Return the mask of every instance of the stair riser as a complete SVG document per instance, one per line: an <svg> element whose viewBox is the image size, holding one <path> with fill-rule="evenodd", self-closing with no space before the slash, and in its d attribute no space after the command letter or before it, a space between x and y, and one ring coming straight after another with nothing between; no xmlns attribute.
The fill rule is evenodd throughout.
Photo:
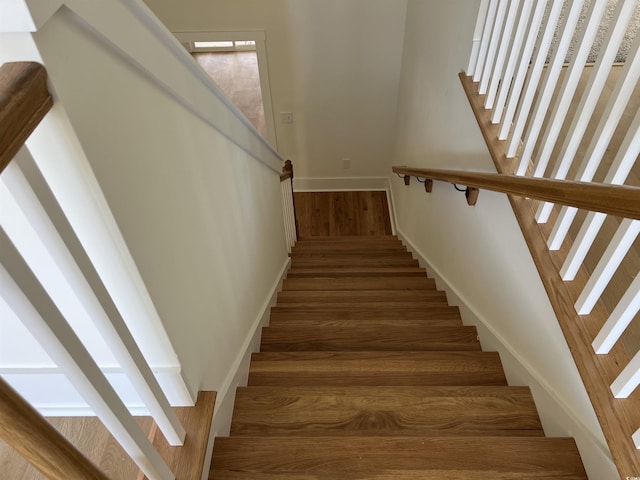
<svg viewBox="0 0 640 480"><path fill-rule="evenodd" d="M354 245L345 243L343 244L314 244L314 245L298 243L292 248L292 252L295 256L300 253L316 253L320 254L329 253L346 254L357 253L362 253L366 254L374 252L382 253L383 252L394 253L398 252L402 253L406 253L406 250L404 246L398 243L393 243L369 245L358 244Z"/></svg>
<svg viewBox="0 0 640 480"><path fill-rule="evenodd" d="M282 351L462 351L468 351L481 350L475 327L416 327L412 328L388 327L372 329L364 328L353 328L265 327L262 332L262 344L261 351L265 352Z"/></svg>
<svg viewBox="0 0 640 480"><path fill-rule="evenodd" d="M305 243L321 242L342 243L352 243L356 242L365 243L390 242L400 242L400 239L395 235L370 235L366 236L346 235L341 236L315 236L301 237L296 244Z"/></svg>
<svg viewBox="0 0 640 480"><path fill-rule="evenodd" d="M362 308L357 310L341 311L332 310L324 311L320 308L313 311L292 312L278 307L273 307L271 311L271 321L281 320L286 321L294 321L298 319L302 322L316 320L320 321L325 320L374 320L378 319L387 321L402 320L424 320L449 319L460 320L460 314L457 307L441 306L431 306L430 308L422 309L409 309L390 311L368 308Z"/></svg>
<svg viewBox="0 0 640 480"><path fill-rule="evenodd" d="M435 280L424 277L425 278L372 278L354 279L350 278L304 279L287 278L283 283L283 291L317 291L334 290L356 291L365 290L389 290L398 291L407 290L409 291L436 290Z"/></svg>
<svg viewBox="0 0 640 480"><path fill-rule="evenodd" d="M336 268L344 267L348 268L361 267L419 267L418 261L411 258L384 257L372 255L373 256L352 256L350 259L343 256L335 256L323 258L319 258L312 256L300 256L292 257L292 268L305 267L323 267Z"/></svg>
<svg viewBox="0 0 640 480"><path fill-rule="evenodd" d="M289 270L287 274L287 279L312 278L350 278L354 279L359 278L403 278L407 277L414 278L422 278L426 277L426 270L421 268L415 267L361 267L360 269L354 268L328 268L323 269L319 268L297 268Z"/></svg>
<svg viewBox="0 0 640 480"><path fill-rule="evenodd" d="M346 312L353 311L354 309L365 312L375 309L387 315L396 312L400 313L405 311L422 312L447 306L446 301L437 299L432 301L410 302L347 302L335 303L324 302L292 303L284 302L272 308L272 311L279 312L324 312L339 311Z"/></svg>
<svg viewBox="0 0 640 480"><path fill-rule="evenodd" d="M433 327L451 327L462 326L461 319L410 319L406 320L392 319L373 319L361 320L357 319L353 320L347 319L326 319L318 320L307 318L301 318L297 316L277 315L272 315L269 326L276 327L312 326L317 327L348 327L359 328L364 327L369 328L396 327L400 326L404 328L421 327L427 325Z"/></svg>
<svg viewBox="0 0 640 480"><path fill-rule="evenodd" d="M375 291L368 290L364 291L283 291L278 294L278 305L283 306L288 303L310 303L314 302L329 303L375 303L422 302L426 301L431 302L436 301L446 303L446 295L444 292L435 290L419 290L413 291L401 290L393 291L385 290Z"/></svg>

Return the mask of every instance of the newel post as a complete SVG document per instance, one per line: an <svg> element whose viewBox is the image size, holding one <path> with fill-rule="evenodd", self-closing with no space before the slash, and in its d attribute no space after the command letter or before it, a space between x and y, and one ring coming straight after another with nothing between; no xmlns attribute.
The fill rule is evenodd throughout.
<svg viewBox="0 0 640 480"><path fill-rule="evenodd" d="M292 161L287 159L284 163L282 170L283 175L285 175L289 174L293 180L293 174L294 176Z"/></svg>

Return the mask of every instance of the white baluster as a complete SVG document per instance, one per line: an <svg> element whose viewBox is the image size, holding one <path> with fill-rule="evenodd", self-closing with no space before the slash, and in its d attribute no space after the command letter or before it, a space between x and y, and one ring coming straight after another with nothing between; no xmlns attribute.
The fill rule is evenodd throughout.
<svg viewBox="0 0 640 480"><path fill-rule="evenodd" d="M564 0L554 0L547 19L544 29L526 84L518 112L513 125L513 130L507 148L506 156L509 158L515 157L520 145L525 126L528 120L530 111L535 97L546 61L547 55L553 39L561 12ZM512 95L510 102L510 107L507 111L503 125L503 129L500 133L502 139L506 139L506 123L510 123L509 118L515 114L516 107L519 103L520 98ZM530 36L539 34L532 29L529 33ZM522 60L528 62L528 57Z"/></svg>
<svg viewBox="0 0 640 480"><path fill-rule="evenodd" d="M574 100L574 96L596 35L599 29L603 14L607 6L608 0L594 0L587 13L587 23L580 32L576 50L573 55L571 62L566 72L555 103L552 113L541 142L541 146L535 161L534 177L543 177L570 107ZM525 175L528 165L523 157L517 172L521 175Z"/></svg>
<svg viewBox="0 0 640 480"><path fill-rule="evenodd" d="M626 0L618 2L611 25L603 42L603 47L586 86L562 147L559 159L552 172L552 177L558 179L565 179L587 128L607 80L620 45L623 39L638 0ZM536 216L538 223L546 223L553 208L553 204L542 202ZM548 157L543 160L548 162Z"/></svg>
<svg viewBox="0 0 640 480"><path fill-rule="evenodd" d="M294 197L293 186L291 185L289 189L289 199L290 197L289 206L291 219L292 237L292 247L297 240L296 225L296 220L294 206Z"/></svg>
<svg viewBox="0 0 640 480"><path fill-rule="evenodd" d="M480 45L476 67L474 72L473 81L478 82L482 77L483 71L486 65L486 60L492 31L493 31L497 9L500 0L491 0L487 12L484 28Z"/></svg>
<svg viewBox="0 0 640 480"><path fill-rule="evenodd" d="M501 38L494 68L490 79L489 86L485 100L485 109L491 109L493 108L499 85L501 81L511 81L503 72L508 51L512 41L512 34L519 8L520 0L511 0L504 25L503 33ZM514 57L519 53L517 50L512 50L512 57Z"/></svg>
<svg viewBox="0 0 640 480"><path fill-rule="evenodd" d="M91 285L80 269L22 173L16 161L8 165L0 178L0 201L2 208L0 223L11 240L44 286L48 293L77 331L84 333L84 341L95 344L96 336L83 327L93 324L123 370L170 444L182 446L185 431L169 404L157 381L120 315L108 296L97 275L93 272ZM100 301L96 296L98 288L104 293Z"/></svg>
<svg viewBox="0 0 640 480"><path fill-rule="evenodd" d="M295 223L295 213L293 207L293 193L290 179L281 182L281 193L285 231L285 235L287 244L288 252L291 253L292 246L294 245L296 240Z"/></svg>
<svg viewBox="0 0 640 480"><path fill-rule="evenodd" d="M287 244L287 248L289 245L289 230L288 213L287 209L286 200L285 183L281 181L281 198L283 211L284 223L285 237Z"/></svg>
<svg viewBox="0 0 640 480"><path fill-rule="evenodd" d="M56 363L117 441L131 457L150 480L174 480L175 477L138 425L92 358L12 245L4 231L0 229L0 244L4 245L0 253L3 261L0 267L0 288L2 299L38 340L51 359ZM22 292L29 292L29 300Z"/></svg>
<svg viewBox="0 0 640 480"><path fill-rule="evenodd" d="M482 0L479 9L478 17L477 18L472 47L472 51L466 72L467 76L474 76L479 57L483 31L489 7L489 0Z"/></svg>
<svg viewBox="0 0 640 480"><path fill-rule="evenodd" d="M479 94L485 94L487 91L494 64L500 41L503 25L508 4L508 0L499 0L499 2L490 41L485 64L479 86Z"/></svg>
<svg viewBox="0 0 640 480"><path fill-rule="evenodd" d="M636 449L640 450L640 429L639 429L633 434L632 439L636 447Z"/></svg>
<svg viewBox="0 0 640 480"><path fill-rule="evenodd" d="M613 346L619 339L640 309L640 274L638 274L625 293L596 337L592 345L597 354L608 354Z"/></svg>
<svg viewBox="0 0 640 480"><path fill-rule="evenodd" d="M513 43L503 78L496 101L493 106L492 119L492 123L499 124L509 92L513 83L518 81L514 76L517 63L523 58L521 52L524 39L529 28L529 19L533 5L533 0L524 0L521 13L517 23L517 28L514 36ZM544 11L544 2L539 2L541 11ZM528 52L529 59L532 52ZM492 90L490 85L490 91Z"/></svg>
<svg viewBox="0 0 640 480"><path fill-rule="evenodd" d="M548 67L546 76L538 96L535 108L529 122L529 126L525 136L523 149L520 155L520 163L516 174L522 175L526 172L546 116L554 96L554 92L568 52L570 44L585 0L573 0L570 8L566 15L565 21L560 30L558 41L552 56L551 62Z"/></svg>
<svg viewBox="0 0 640 480"><path fill-rule="evenodd" d="M177 356L142 278L132 257L79 141L62 105L57 102L26 142L35 162L108 291L130 330L150 364L166 364L176 362ZM186 386L184 392L177 392L189 402Z"/></svg>
<svg viewBox="0 0 640 480"><path fill-rule="evenodd" d="M592 180L608 146L610 141L631 97L640 76L640 34L634 41L632 51L626 61L614 90L602 116L583 162L576 176L577 181L589 182ZM548 241L548 245L551 250L558 250L564 240L576 213L575 207L563 207L558 218ZM542 202L538 211L539 218L546 204Z"/></svg>
<svg viewBox="0 0 640 480"><path fill-rule="evenodd" d="M287 180L283 185L284 191L284 195L286 216L287 232L288 232L287 245L290 254L294 242L293 238L295 233L294 226L294 221L292 209L292 196L291 191L290 180Z"/></svg>
<svg viewBox="0 0 640 480"><path fill-rule="evenodd" d="M631 124L605 179L603 183L618 184L623 184L640 154L640 109ZM589 212L563 265L561 273L563 279L569 281L574 279L577 272L602 225L606 217L603 213ZM555 224L561 225L562 221Z"/></svg>
<svg viewBox="0 0 640 480"><path fill-rule="evenodd" d="M640 383L640 352L638 352L615 380L611 386L611 390L615 397L616 398L628 398L631 393L637 388Z"/></svg>
<svg viewBox="0 0 640 480"><path fill-rule="evenodd" d="M294 228L293 225L294 220L293 219L293 214L291 206L292 199L291 198L291 191L289 182L286 186L286 203L288 228L289 232L288 249L290 252L293 245Z"/></svg>
<svg viewBox="0 0 640 480"><path fill-rule="evenodd" d="M623 219L613 238L596 267L575 305L576 311L581 315L589 314L597 301L608 284L621 262L640 232L640 220Z"/></svg>

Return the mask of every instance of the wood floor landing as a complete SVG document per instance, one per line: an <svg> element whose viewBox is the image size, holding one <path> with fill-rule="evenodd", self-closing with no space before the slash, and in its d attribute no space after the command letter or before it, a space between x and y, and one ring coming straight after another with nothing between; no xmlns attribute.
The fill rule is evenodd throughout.
<svg viewBox="0 0 640 480"><path fill-rule="evenodd" d="M392 232L387 197L385 191L364 191L362 192L295 192L294 197L298 227L299 237L305 239L309 237L326 236L336 237L345 236L370 236L391 235Z"/></svg>
<svg viewBox="0 0 640 480"><path fill-rule="evenodd" d="M299 241L293 250L291 274L271 311L270 326L263 329L261 351L252 355L247 387L238 388L229 437L216 438L209 479L291 480L424 479L464 478L473 480L540 479L587 479L574 440L569 438L546 438L529 388L508 386L498 353L481 351L475 327L463 326L458 308L449 306L445 297L395 237L383 237L320 237Z"/></svg>

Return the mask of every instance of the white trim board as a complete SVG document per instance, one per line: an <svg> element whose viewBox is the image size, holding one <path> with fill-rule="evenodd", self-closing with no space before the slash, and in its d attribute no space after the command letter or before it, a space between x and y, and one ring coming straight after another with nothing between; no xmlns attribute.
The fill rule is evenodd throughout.
<svg viewBox="0 0 640 480"><path fill-rule="evenodd" d="M294 177L294 192L319 192L342 191L389 191L389 181L387 177L318 177L314 178Z"/></svg>
<svg viewBox="0 0 640 480"><path fill-rule="evenodd" d="M45 417L95 416L94 411L80 395L74 386L64 375L58 367L46 368L13 367L0 369L0 375ZM176 407L193 407L194 403L182 377L179 367L151 368L171 406ZM101 369L131 414L135 416L150 416L149 411L133 387L123 369L109 367Z"/></svg>

